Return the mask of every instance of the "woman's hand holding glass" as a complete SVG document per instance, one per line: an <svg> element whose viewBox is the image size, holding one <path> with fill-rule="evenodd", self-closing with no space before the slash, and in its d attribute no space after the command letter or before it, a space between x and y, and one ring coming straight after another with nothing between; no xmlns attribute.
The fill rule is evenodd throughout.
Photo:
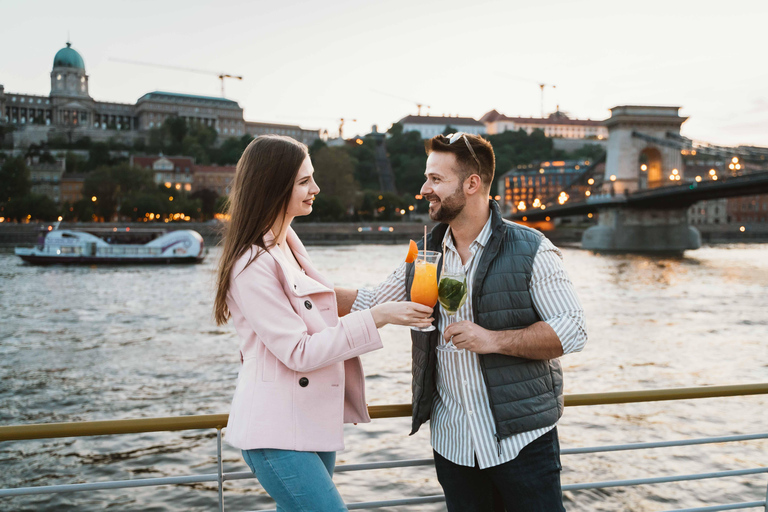
<svg viewBox="0 0 768 512"><path fill-rule="evenodd" d="M421 328L425 328L431 326L434 319L432 316L433 308L414 302L389 302L377 305L370 309L377 328L379 328L387 324L393 324Z"/></svg>

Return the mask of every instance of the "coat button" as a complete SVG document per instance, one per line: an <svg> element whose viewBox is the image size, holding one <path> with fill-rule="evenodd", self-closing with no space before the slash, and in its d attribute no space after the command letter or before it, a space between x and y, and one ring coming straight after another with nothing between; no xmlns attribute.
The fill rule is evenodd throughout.
<svg viewBox="0 0 768 512"><path fill-rule="evenodd" d="M299 381L299 385L302 387L307 387L309 383L308 379L306 377L302 377Z"/></svg>
<svg viewBox="0 0 768 512"><path fill-rule="evenodd" d="M308 300L307 299L304 303L306 309L311 310L313 306L312 307L312 303Z"/></svg>

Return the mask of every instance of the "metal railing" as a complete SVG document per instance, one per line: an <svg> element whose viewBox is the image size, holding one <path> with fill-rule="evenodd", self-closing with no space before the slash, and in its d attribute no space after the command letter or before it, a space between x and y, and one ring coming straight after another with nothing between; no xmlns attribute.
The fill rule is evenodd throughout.
<svg viewBox="0 0 768 512"><path fill-rule="evenodd" d="M217 473L158 478L136 479L75 484L0 489L0 498L16 496L182 484L217 482L219 511L224 511L223 482L255 478L251 471L224 473L222 455L222 430L226 425L228 414L140 419L0 426L0 442L68 437L80 437L205 429L217 429ZM568 407L665 401L768 394L768 383L742 385L716 386L566 395L564 404ZM768 473L768 466L716 472L570 484L562 485L563 491L612 488L752 475ZM750 434L646 443L563 449L561 455L586 454L748 441L768 438L768 432ZM347 504L349 510L354 510L444 502L443 494L388 500ZM336 467L335 472L343 472L433 465L433 459L417 459L342 465ZM761 508L768 512L768 485L765 499L753 501L684 509L669 512L703 512ZM370 417L377 419L411 416L411 404L369 406Z"/></svg>

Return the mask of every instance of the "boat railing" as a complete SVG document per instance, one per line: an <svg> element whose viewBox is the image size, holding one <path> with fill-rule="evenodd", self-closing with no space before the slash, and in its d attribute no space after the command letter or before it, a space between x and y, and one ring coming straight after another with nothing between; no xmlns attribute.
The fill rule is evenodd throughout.
<svg viewBox="0 0 768 512"><path fill-rule="evenodd" d="M0 426L0 442L69 437L80 437L204 429L215 429L217 433L217 473L167 477L0 489L0 499L14 496L186 484L217 482L219 512L224 510L224 482L255 478L250 471L224 472L222 455L222 430L227 424L227 414L206 415L137 419ZM565 407L618 404L727 397L768 394L768 383L681 388L565 395ZM562 486L563 491L612 488L735 477L768 473L768 466L741 468L713 472L567 484ZM562 449L561 455L573 455L750 441L768 439L768 432L691 439ZM443 502L443 494L347 504L350 510L370 509ZM334 472L344 472L434 465L431 458L339 465ZM765 497L743 502L718 504L694 508L679 509L665 512L707 512L748 509L768 510L768 484ZM411 416L411 404L398 404L368 407L372 419L379 419Z"/></svg>

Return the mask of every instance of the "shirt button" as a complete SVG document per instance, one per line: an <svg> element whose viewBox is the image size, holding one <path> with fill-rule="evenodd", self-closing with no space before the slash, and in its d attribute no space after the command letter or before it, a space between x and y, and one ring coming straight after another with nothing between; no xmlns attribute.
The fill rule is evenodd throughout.
<svg viewBox="0 0 768 512"><path fill-rule="evenodd" d="M304 303L306 309L311 310L313 306L312 307L312 303L308 300L307 299Z"/></svg>
<svg viewBox="0 0 768 512"><path fill-rule="evenodd" d="M464 386L468 386L468 382L467 380L463 380L463 384Z"/></svg>
<svg viewBox="0 0 768 512"><path fill-rule="evenodd" d="M299 385L302 387L307 387L309 382L307 378L305 377L303 377L299 379Z"/></svg>
<svg viewBox="0 0 768 512"><path fill-rule="evenodd" d="M468 413L469 416L472 416L473 415L473 411L471 410L469 410Z"/></svg>

